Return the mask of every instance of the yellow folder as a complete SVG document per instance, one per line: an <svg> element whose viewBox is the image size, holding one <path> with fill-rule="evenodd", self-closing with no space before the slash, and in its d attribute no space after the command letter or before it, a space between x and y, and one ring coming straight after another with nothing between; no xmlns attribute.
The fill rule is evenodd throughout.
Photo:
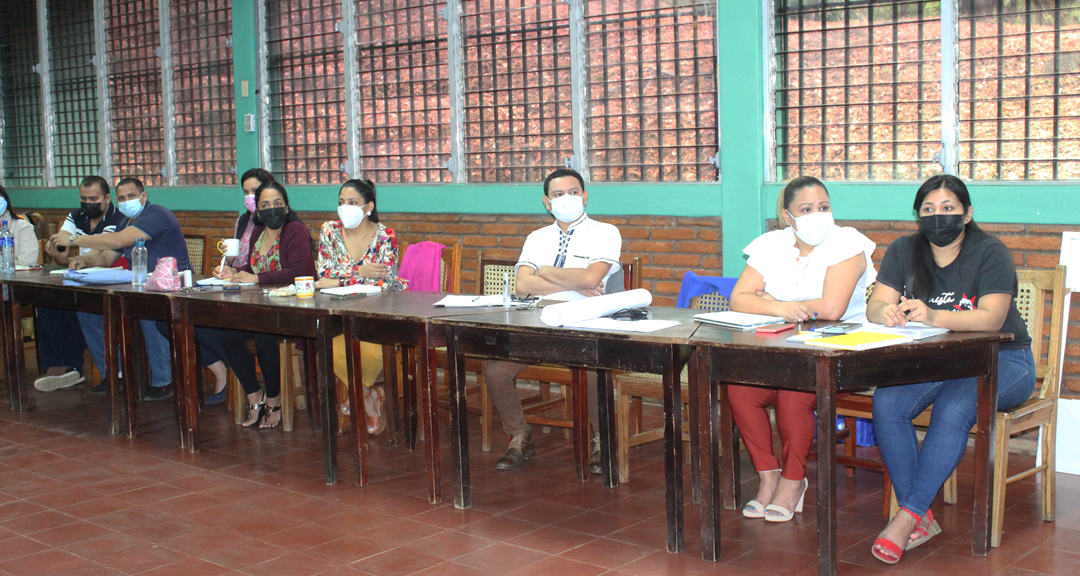
<svg viewBox="0 0 1080 576"><path fill-rule="evenodd" d="M912 342L912 337L906 336L879 333L870 331L861 331L840 335L813 339L805 341L806 345L848 350L864 350L893 345L903 344Z"/></svg>

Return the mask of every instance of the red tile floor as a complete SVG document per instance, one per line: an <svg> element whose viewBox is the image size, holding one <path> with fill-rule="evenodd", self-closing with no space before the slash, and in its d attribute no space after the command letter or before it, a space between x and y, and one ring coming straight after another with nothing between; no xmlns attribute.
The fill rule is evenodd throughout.
<svg viewBox="0 0 1080 576"><path fill-rule="evenodd" d="M371 440L371 485L356 487L348 437L341 436L340 483L327 487L322 478L320 440L301 414L295 432L241 430L223 406L209 407L202 416L203 451L195 455L178 449L172 403L139 404L140 434L136 440L107 435L104 398L89 396L83 386L45 394L31 390L31 412L13 415L4 399L0 409L0 574L20 576L141 574L146 576L242 574L263 575L523 575L816 574L816 526L813 502L788 525L744 520L731 511L724 511L722 561L714 564L700 560L697 508L687 503L687 549L682 555L664 552L662 451L657 443L632 450L632 480L616 489L601 489L597 480L577 483L571 462L571 448L560 432L537 435L538 455L519 470L500 473L491 468L499 452L480 452L477 425L473 424L473 509L455 510L445 484L446 502L430 506L425 496L422 454L388 446L383 437ZM1030 480L1009 488L1003 546L984 558L970 556L971 458L961 464L959 504L934 508L945 532L890 568L873 558L868 550L881 527L881 474L863 471L838 483L840 574L886 574L1020 576L1080 574L1080 477L1059 474L1057 522L1041 522L1038 485ZM743 494L751 494L756 484L748 472ZM744 453L743 470L753 472Z"/></svg>

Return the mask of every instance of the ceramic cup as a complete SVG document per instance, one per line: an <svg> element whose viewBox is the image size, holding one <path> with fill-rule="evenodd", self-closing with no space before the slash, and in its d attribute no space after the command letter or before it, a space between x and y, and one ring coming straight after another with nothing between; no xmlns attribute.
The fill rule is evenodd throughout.
<svg viewBox="0 0 1080 576"><path fill-rule="evenodd" d="M217 247L222 254L227 257L236 257L239 253L239 239L226 239L218 242Z"/></svg>
<svg viewBox="0 0 1080 576"><path fill-rule="evenodd" d="M314 278L310 276L304 276L302 277L296 277L295 280L296 296L299 298L312 298L314 295Z"/></svg>

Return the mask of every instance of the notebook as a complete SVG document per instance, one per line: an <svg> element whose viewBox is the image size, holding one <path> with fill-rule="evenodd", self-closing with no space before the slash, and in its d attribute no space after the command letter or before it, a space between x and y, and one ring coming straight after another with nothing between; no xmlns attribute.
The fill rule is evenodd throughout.
<svg viewBox="0 0 1080 576"><path fill-rule="evenodd" d="M908 336L915 340L919 340L938 335L948 333L949 329L928 326L918 322L909 322L904 326L887 327L883 325L870 324L868 329L878 333Z"/></svg>
<svg viewBox="0 0 1080 576"><path fill-rule="evenodd" d="M909 343L914 340L909 336L905 336L867 331L862 331L845 334L818 338L804 341L807 345L846 350L864 350L894 345Z"/></svg>
<svg viewBox="0 0 1080 576"><path fill-rule="evenodd" d="M747 331L752 330L760 326L782 322L785 320L782 317L770 316L729 311L698 314L694 316L697 321L734 329Z"/></svg>

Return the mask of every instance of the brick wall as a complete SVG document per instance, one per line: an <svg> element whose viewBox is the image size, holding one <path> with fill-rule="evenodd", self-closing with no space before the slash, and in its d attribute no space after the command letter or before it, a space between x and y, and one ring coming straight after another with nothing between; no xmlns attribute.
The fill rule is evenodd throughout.
<svg viewBox="0 0 1080 576"><path fill-rule="evenodd" d="M711 275L721 275L720 240L721 223L719 218L608 216L597 219L619 226L623 238L623 262L641 257L644 286L652 291L658 305L674 305L681 277L688 270ZM550 217L538 215L494 215L381 213L383 222L395 229L401 241L412 243L427 240L448 244L460 242L463 246L462 289L466 292L474 292L479 251L492 258L516 258L528 232L550 223ZM1017 268L1052 268L1058 261L1062 232L1080 230L1080 226L1065 226L1010 224L982 224L983 229L1001 238L1011 251ZM236 213L182 211L177 213L185 233L207 235L214 239L230 237ZM1073 397L1080 397L1080 295L1074 295L1069 323L1064 375L1065 387ZM910 221L860 221L838 222L861 230L879 246L874 255L875 264L879 264L889 243L899 236L912 233L917 227ZM301 217L316 232L320 223L337 215L332 212L306 212ZM67 211L43 210L42 214L51 222L61 222Z"/></svg>

